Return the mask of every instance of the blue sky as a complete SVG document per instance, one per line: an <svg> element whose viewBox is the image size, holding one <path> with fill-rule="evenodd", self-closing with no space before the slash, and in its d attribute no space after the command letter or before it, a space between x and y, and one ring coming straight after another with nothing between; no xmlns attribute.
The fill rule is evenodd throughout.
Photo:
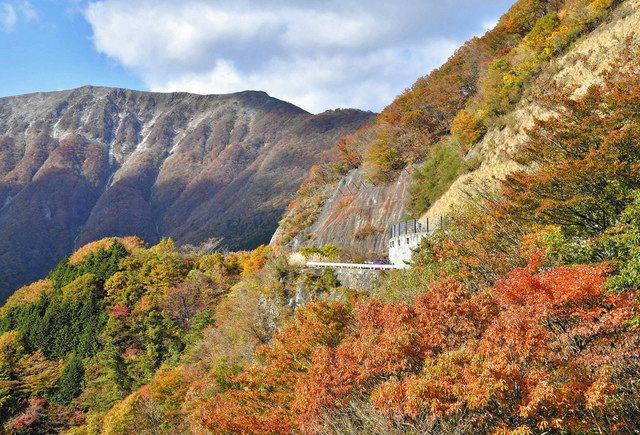
<svg viewBox="0 0 640 435"><path fill-rule="evenodd" d="M90 84L147 89L143 80L125 69L116 61L96 51L91 40L92 28L83 15L78 3L56 0L39 0L41 1L22 2L0 1L0 96L14 95L32 92L65 89ZM6 22L2 17L7 14L6 5L12 6L16 16L15 21ZM24 5L31 5L33 15L24 14Z"/></svg>
<svg viewBox="0 0 640 435"><path fill-rule="evenodd" d="M71 88L89 84L159 91L186 91L200 93L224 93L257 88L313 112L336 107L355 107L378 111L419 77L440 64L465 40L486 31L511 4L511 0L406 0L394 2L383 0L0 0L0 96Z"/></svg>

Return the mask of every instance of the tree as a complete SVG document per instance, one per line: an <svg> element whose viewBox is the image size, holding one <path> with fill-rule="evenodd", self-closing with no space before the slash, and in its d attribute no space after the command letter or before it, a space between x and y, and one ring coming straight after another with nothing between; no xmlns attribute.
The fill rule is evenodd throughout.
<svg viewBox="0 0 640 435"><path fill-rule="evenodd" d="M63 364L63 361L51 361L47 359L40 348L32 354L21 359L17 368L17 375L20 381L18 388L23 392L29 395L43 397L49 396L53 392L60 377Z"/></svg>
<svg viewBox="0 0 640 435"><path fill-rule="evenodd" d="M538 120L529 132L530 139L516 157L519 163L534 168L517 172L509 176L504 183L504 192L508 207L505 211L522 220L544 224L560 225L566 234L581 237L590 237L602 232L619 221L619 216L632 199L631 192L640 187L640 82L637 75L613 75L618 73L611 73L605 86L591 86L584 96L574 101L568 97L560 98L554 92L552 97L554 106L559 102L558 115L546 120Z"/></svg>
<svg viewBox="0 0 640 435"><path fill-rule="evenodd" d="M56 402L63 405L67 405L82 392L84 373L84 367L81 359L75 355L72 355L62 370L57 386L57 390L54 397Z"/></svg>
<svg viewBox="0 0 640 435"><path fill-rule="evenodd" d="M333 347L339 343L345 331L349 317L349 308L335 302L320 302L307 305L304 309L297 312L294 321L285 326L268 345L261 347L256 354L265 361L265 365L248 367L238 375L231 375L228 388L200 404L200 409L195 417L205 428L233 432L270 433L290 433L294 427L295 418L290 407L296 384L307 372L314 349L319 346Z"/></svg>
<svg viewBox="0 0 640 435"><path fill-rule="evenodd" d="M19 396L15 389L17 384L16 373L17 364L26 354L22 336L18 331L7 331L0 336L0 414L6 418L11 415L16 405Z"/></svg>
<svg viewBox="0 0 640 435"><path fill-rule="evenodd" d="M365 153L365 166L367 173L367 178L372 181L388 181L398 170L403 168L405 164L402 160L400 155L396 148L389 143L391 139L388 133L384 133L382 137L378 139L368 147Z"/></svg>
<svg viewBox="0 0 640 435"><path fill-rule="evenodd" d="M163 310L167 312L171 318L183 329L187 329L196 314L205 308L205 303L201 289L197 283L193 282L184 282L167 291L162 301Z"/></svg>

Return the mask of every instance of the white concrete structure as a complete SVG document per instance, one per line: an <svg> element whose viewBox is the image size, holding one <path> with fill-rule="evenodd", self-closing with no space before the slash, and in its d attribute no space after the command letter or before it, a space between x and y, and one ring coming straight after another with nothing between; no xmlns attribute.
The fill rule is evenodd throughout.
<svg viewBox="0 0 640 435"><path fill-rule="evenodd" d="M388 244L389 250L389 260L393 265L400 266L406 266L410 264L413 252L419 245L422 239L437 230L443 227L445 220L443 216L438 218L428 218L424 224L414 220L408 221L393 225L389 229L389 240Z"/></svg>
<svg viewBox="0 0 640 435"><path fill-rule="evenodd" d="M370 264L342 263L316 262L310 261L306 263L306 267L319 268L346 269L359 269L380 270L384 270L397 269L407 267L407 265L381 264Z"/></svg>

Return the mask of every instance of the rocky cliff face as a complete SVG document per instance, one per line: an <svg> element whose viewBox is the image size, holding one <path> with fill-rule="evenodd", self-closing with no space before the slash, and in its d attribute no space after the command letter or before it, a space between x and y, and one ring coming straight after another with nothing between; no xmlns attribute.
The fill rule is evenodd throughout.
<svg viewBox="0 0 640 435"><path fill-rule="evenodd" d="M412 168L406 168L394 182L375 185L365 181L362 168L351 170L335 187L327 186L325 194L327 198L319 215L312 225L296 236L288 245L294 250L306 244L321 246L330 243L357 254L372 257L381 255L386 256L388 238L387 233L389 226L404 219L405 205L408 199ZM275 233L273 240L277 239L279 233Z"/></svg>
<svg viewBox="0 0 640 435"><path fill-rule="evenodd" d="M336 141L370 121L373 114L354 110L339 110L312 115L293 105L253 91L227 95L159 94L107 88L86 87L67 91L0 98L0 301L19 285L36 279L75 247L105 236L137 235L152 243L164 236L171 236L179 243L195 244L212 237L224 237L224 246L234 249L251 247L267 242L277 226L277 221L312 164L329 159Z"/></svg>

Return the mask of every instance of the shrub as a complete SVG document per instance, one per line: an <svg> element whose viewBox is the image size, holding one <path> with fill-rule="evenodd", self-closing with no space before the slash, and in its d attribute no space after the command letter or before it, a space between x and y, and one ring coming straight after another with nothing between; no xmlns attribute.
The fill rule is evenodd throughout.
<svg viewBox="0 0 640 435"><path fill-rule="evenodd" d="M367 180L374 182L390 181L393 178L398 170L404 168L404 163L397 149L383 139L379 139L369 146L365 154L365 176Z"/></svg>
<svg viewBox="0 0 640 435"><path fill-rule="evenodd" d="M311 246L304 247L299 251L306 257L311 257L315 255L321 256L328 260L333 261L338 260L339 258L340 249L336 245L332 244L327 244L321 247Z"/></svg>
<svg viewBox="0 0 640 435"><path fill-rule="evenodd" d="M363 240L371 236L383 234L384 230L380 228L375 227L370 224L366 224L355 231L353 236L355 240Z"/></svg>
<svg viewBox="0 0 640 435"><path fill-rule="evenodd" d="M420 217L450 186L460 174L463 167L463 159L461 155L461 150L458 144L451 140L444 140L433 147L426 162L413 173L413 182L410 188L410 197L407 206L409 214L414 217Z"/></svg>

